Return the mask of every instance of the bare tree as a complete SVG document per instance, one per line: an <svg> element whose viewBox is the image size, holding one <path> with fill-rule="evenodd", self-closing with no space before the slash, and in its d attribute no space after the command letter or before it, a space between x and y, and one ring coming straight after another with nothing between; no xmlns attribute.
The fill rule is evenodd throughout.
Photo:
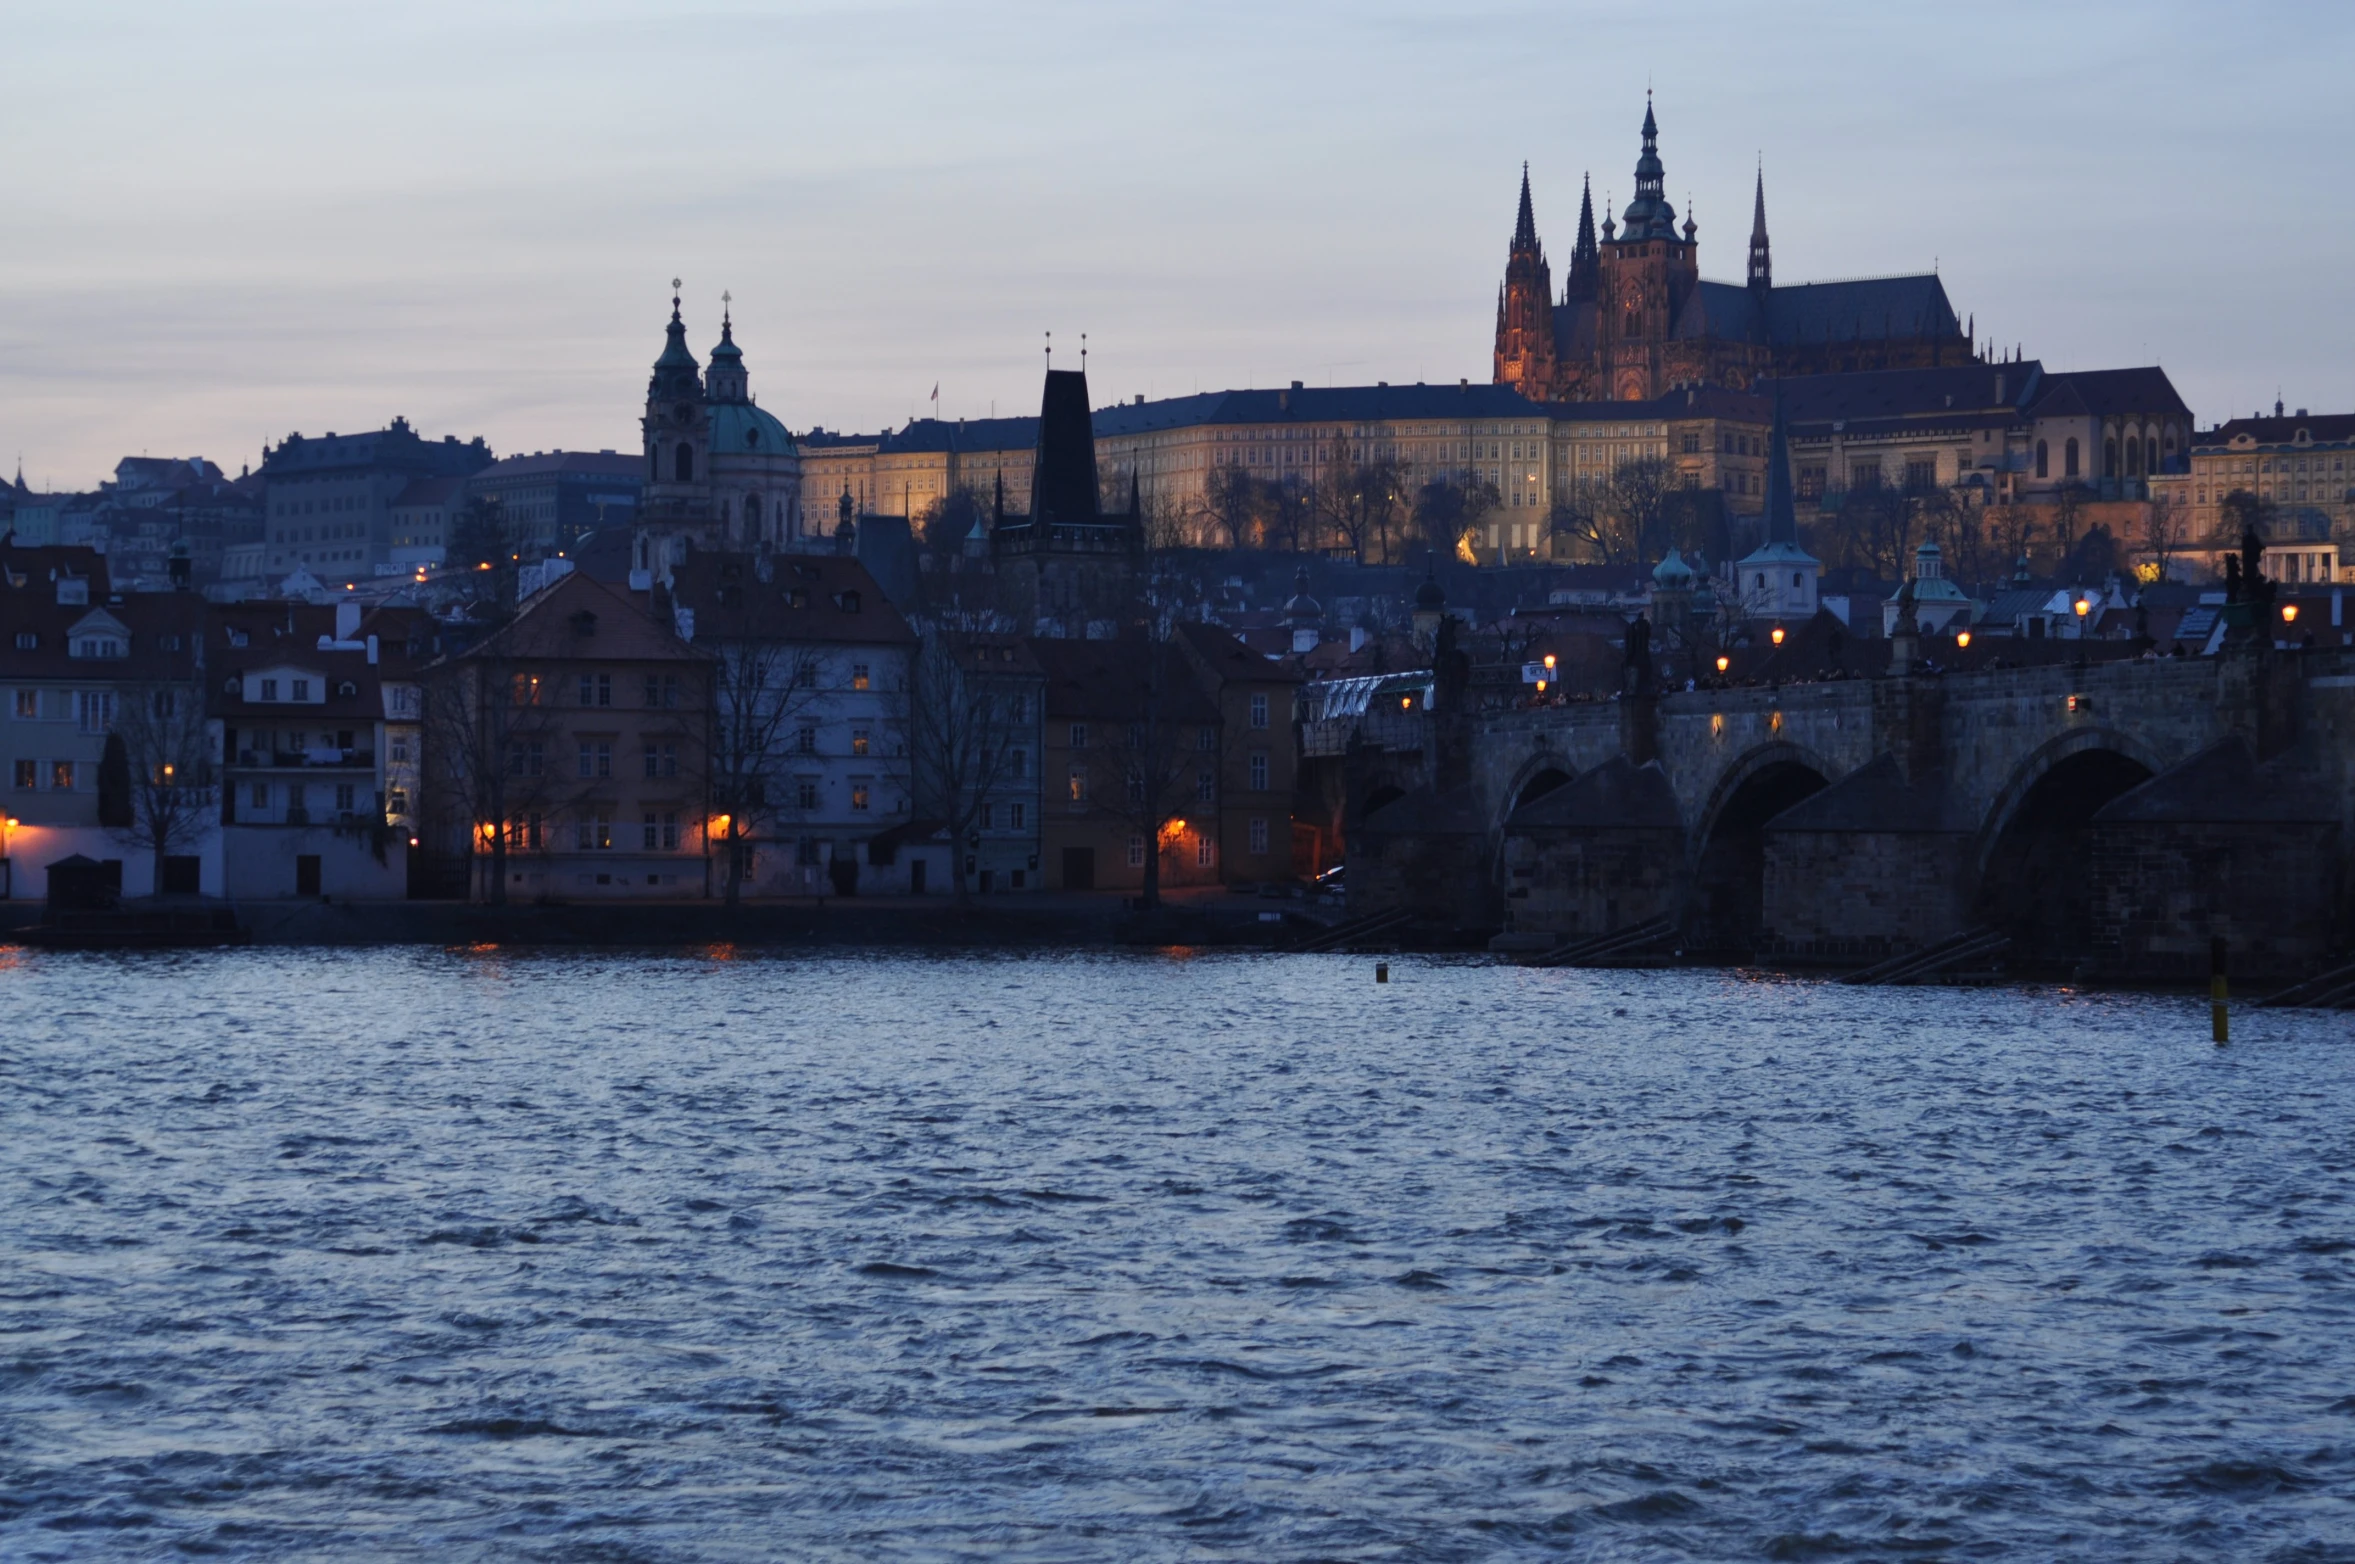
<svg viewBox="0 0 2355 1564"><path fill-rule="evenodd" d="M1266 531L1269 544L1286 552L1298 553L1312 551L1316 543L1317 491L1315 486L1295 478L1288 478L1270 486L1265 509L1267 520Z"/></svg>
<svg viewBox="0 0 2355 1564"><path fill-rule="evenodd" d="M1661 555L1669 545L1667 521L1672 494L1679 481L1669 461L1659 457L1641 457L1621 464L1606 481L1569 487L1557 496L1552 516L1553 529L1596 562L1606 564L1638 564Z"/></svg>
<svg viewBox="0 0 2355 1564"><path fill-rule="evenodd" d="M932 626L919 643L905 697L915 813L944 820L950 836L954 893L960 905L970 899L963 844L983 823L1000 789L1018 778L1030 729L1028 681L993 673L988 655L1014 651L1010 640L979 644L975 638Z"/></svg>
<svg viewBox="0 0 2355 1564"><path fill-rule="evenodd" d="M509 852L540 849L543 817L553 809L555 723L549 710L556 698L551 677L506 658L463 656L443 659L425 670L422 685L421 735L430 767L425 800L444 833L460 832L467 852L486 863L487 881L476 889L493 905L507 902Z"/></svg>
<svg viewBox="0 0 2355 1564"><path fill-rule="evenodd" d="M2171 560L2185 541L2186 522L2179 500L2172 491L2152 495L2146 506L2143 548L2151 568L2150 581L2161 582L2169 580Z"/></svg>
<svg viewBox="0 0 2355 1564"><path fill-rule="evenodd" d="M1335 442L1334 457L1317 492L1326 528L1348 546L1354 558L1361 564L1387 560L1391 554L1391 539L1402 520L1406 497L1404 471L1395 460L1384 458L1354 459L1347 443Z"/></svg>
<svg viewBox="0 0 2355 1564"><path fill-rule="evenodd" d="M724 901L731 910L739 906L753 846L786 807L787 789L783 773L798 736L800 720L818 702L821 659L816 648L763 636L747 621L729 626L725 609L721 626L716 626L712 739L706 750L706 790L712 812L726 821L722 833Z"/></svg>
<svg viewBox="0 0 2355 1564"><path fill-rule="evenodd" d="M155 683L128 687L117 694L109 743L110 750L119 743L126 774L128 818L116 831L129 845L149 851L153 858L153 884L159 892L165 883L165 860L197 845L219 817L219 791L202 703L193 684Z"/></svg>
<svg viewBox="0 0 2355 1564"><path fill-rule="evenodd" d="M1203 516L1214 536L1222 535L1227 548L1248 547L1255 540L1259 495L1258 488L1247 467L1228 459L1212 469L1206 480L1203 499Z"/></svg>
<svg viewBox="0 0 2355 1564"><path fill-rule="evenodd" d="M1456 558L1466 539L1476 539L1488 515L1500 506L1501 498L1496 487L1477 475L1464 478L1441 476L1424 483L1416 495L1413 520L1423 542L1441 558Z"/></svg>
<svg viewBox="0 0 2355 1564"><path fill-rule="evenodd" d="M1218 759L1216 748L1204 749L1199 736L1208 730L1216 740L1217 717L1195 684L1182 652L1170 640L1167 626L1162 624L1145 644L1129 679L1126 729L1107 735L1117 742L1089 751L1088 784L1091 805L1130 827L1147 842L1140 904L1148 910L1160 905L1160 858L1163 833L1171 822L1185 818L1190 803L1201 802L1198 775L1207 767L1212 780L1210 806L1215 821Z"/></svg>

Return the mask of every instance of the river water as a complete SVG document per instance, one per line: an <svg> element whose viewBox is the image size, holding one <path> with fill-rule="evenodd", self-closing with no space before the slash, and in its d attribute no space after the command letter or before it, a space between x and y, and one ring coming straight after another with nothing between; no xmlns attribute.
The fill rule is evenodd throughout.
<svg viewBox="0 0 2355 1564"><path fill-rule="evenodd" d="M2043 991L1866 990L1726 973L1583 973L1404 958L1381 987L1364 957L254 951L142 957L0 955L0 1557L598 1560L2005 1558L2355 1560L2355 1051L2346 1017L2250 1012L2227 1050L2209 1045L2204 1001Z"/></svg>

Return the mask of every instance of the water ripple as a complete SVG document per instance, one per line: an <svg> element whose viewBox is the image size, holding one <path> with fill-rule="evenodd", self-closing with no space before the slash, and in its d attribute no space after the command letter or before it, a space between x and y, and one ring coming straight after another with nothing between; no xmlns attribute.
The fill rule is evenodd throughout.
<svg viewBox="0 0 2355 1564"><path fill-rule="evenodd" d="M1348 957L531 955L491 950L16 957L0 983L0 1556L618 1560L1994 1558L2355 1558L2355 1054L2341 1018L2250 1013L2217 1051L2200 1002L2055 992L1878 992L1721 974L1548 972L1407 959L1383 988Z"/></svg>

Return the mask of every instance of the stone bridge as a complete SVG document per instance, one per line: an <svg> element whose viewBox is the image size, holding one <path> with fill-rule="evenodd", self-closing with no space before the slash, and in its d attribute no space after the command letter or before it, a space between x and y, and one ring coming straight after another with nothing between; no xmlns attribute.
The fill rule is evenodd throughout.
<svg viewBox="0 0 2355 1564"><path fill-rule="evenodd" d="M2056 968L2158 978L2204 972L2210 934L2226 934L2248 971L2306 972L2345 944L2344 865L2351 735L2355 737L2355 653L2247 648L2218 656L1668 693L1655 698L1458 712L1450 731L1444 691L1421 726L1428 747L1361 746L1349 849L1353 901L1366 908L1400 904L1532 948L1670 918L1688 950L1863 963L1986 924L2009 929L2019 951Z"/></svg>

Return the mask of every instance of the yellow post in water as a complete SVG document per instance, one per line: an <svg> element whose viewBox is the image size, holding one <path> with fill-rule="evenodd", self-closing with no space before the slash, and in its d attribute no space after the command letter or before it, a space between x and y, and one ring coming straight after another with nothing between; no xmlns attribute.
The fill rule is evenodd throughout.
<svg viewBox="0 0 2355 1564"><path fill-rule="evenodd" d="M2227 1045L2229 1038L2227 963L2227 945L2223 936L2214 936L2211 945L2211 1013L2213 1042L2219 1046Z"/></svg>

